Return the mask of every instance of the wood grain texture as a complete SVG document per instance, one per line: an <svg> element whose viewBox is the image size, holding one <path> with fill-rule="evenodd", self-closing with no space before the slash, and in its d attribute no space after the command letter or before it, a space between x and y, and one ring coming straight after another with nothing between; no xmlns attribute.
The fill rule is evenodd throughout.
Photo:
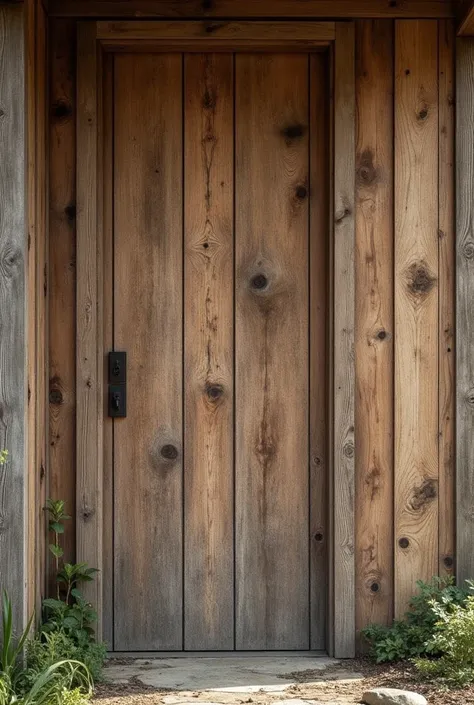
<svg viewBox="0 0 474 705"><path fill-rule="evenodd" d="M395 4L390 0L309 0L219 0L158 0L80 0L49 0L49 11L51 15L99 17L142 17L183 19L216 18L298 18L377 18L403 17L420 18L453 17L455 13L455 3L445 0L400 0Z"/></svg>
<svg viewBox="0 0 474 705"><path fill-rule="evenodd" d="M103 162L103 200L102 211L103 233L103 279L101 291L103 298L103 339L104 343L103 370L104 379L108 380L108 351L114 350L113 329L113 309L114 305L113 292L114 258L113 225L113 192L114 186L113 163L113 109L114 59L112 55L106 55L103 64L103 100L102 104L103 124L102 156ZM114 647L114 621L113 598L114 568L114 495L113 420L108 415L108 395L104 393L102 402L103 424L103 561L102 567L103 583L103 637L112 651Z"/></svg>
<svg viewBox="0 0 474 705"><path fill-rule="evenodd" d="M328 540L327 510L328 498L328 354L328 292L330 179L329 130L329 72L328 57L322 54L312 54L310 58L310 128L311 132L310 149L310 241L309 245L310 291L309 315L310 319L310 393L309 397L310 441L310 554L311 649L323 651L326 647L326 625L328 594L327 586Z"/></svg>
<svg viewBox="0 0 474 705"><path fill-rule="evenodd" d="M308 552L308 254L308 57L304 55L236 55L236 442L236 649L307 649L309 645Z"/></svg>
<svg viewBox="0 0 474 705"><path fill-rule="evenodd" d="M354 24L350 22L337 23L334 65L334 141L335 145L334 172L334 242L333 373L334 377L333 428L334 537L334 584L332 598L334 602L334 652L337 657L353 657L355 649L355 607L354 514L354 408L355 386L354 361L354 304L355 300L354 261L355 102L355 37Z"/></svg>
<svg viewBox="0 0 474 705"><path fill-rule="evenodd" d="M335 22L326 22L296 21L289 23L282 22L236 21L226 22L196 21L192 22L174 21L136 21L98 21L97 26L97 36L106 43L113 41L140 41L153 40L183 44L193 40L206 40L206 49L212 50L215 44L224 41L231 43L233 49L241 45L245 46L255 44L276 44L281 43L289 46L294 44L302 46L315 43L326 45L335 39Z"/></svg>
<svg viewBox="0 0 474 705"><path fill-rule="evenodd" d="M474 576L474 552L471 547L474 528L474 446L472 435L474 415L474 319L472 303L474 294L474 231L473 227L474 179L474 152L472 146L472 136L474 132L474 41L470 38L459 38L456 45L456 92L457 96L456 115L456 440L456 574L459 582Z"/></svg>
<svg viewBox="0 0 474 705"><path fill-rule="evenodd" d="M232 650L234 645L233 476L233 132L233 55L199 54L185 56L185 177L184 181L185 195L185 341L184 373L185 385L185 450L186 468L184 477L185 499L185 649L190 650Z"/></svg>
<svg viewBox="0 0 474 705"><path fill-rule="evenodd" d="M126 350L128 355L127 418L114 420L115 503L115 579L114 583L115 645L116 650L176 650L182 648L182 487L183 457L182 434L182 224L182 58L179 54L121 55L115 58L114 159L114 223L115 245L114 306L114 345L116 350Z"/></svg>
<svg viewBox="0 0 474 705"><path fill-rule="evenodd" d="M428 580L438 572L438 255L438 117L437 22L427 21L396 21L395 70L395 425L395 615L401 618L419 579Z"/></svg>
<svg viewBox="0 0 474 705"><path fill-rule="evenodd" d="M355 342L356 378L355 416L357 425L356 446L356 627L358 631L371 623L390 623L392 619L393 589L393 262L393 22L384 20L361 20L356 25L356 100L357 122L356 179L356 247L355 252L356 288L355 292L356 310Z"/></svg>
<svg viewBox="0 0 474 705"><path fill-rule="evenodd" d="M26 294L25 278L27 265L25 167L26 144L24 78L25 74L24 27L21 7L1 6L0 11L0 91L2 98L2 117L0 124L0 266L0 448L9 450L9 461L0 468L0 587L18 598L14 600L14 619L17 629L24 625L26 612L25 575L26 542L25 527L25 502L27 491L26 421L27 417L27 401Z"/></svg>
<svg viewBox="0 0 474 705"><path fill-rule="evenodd" d="M439 147L439 303L439 524L438 528L439 558L439 575L452 573L454 564L455 507L454 494L454 469L455 368L454 332L455 328L455 305L454 282L455 277L454 184L454 46L455 42L454 23L448 20L438 22Z"/></svg>
<svg viewBox="0 0 474 705"><path fill-rule="evenodd" d="M49 361L49 495L54 499L63 499L71 516L62 539L65 561L74 562L76 553L75 520L76 486L76 358L75 354L76 266L76 132L75 116L76 96L76 28L73 20L51 19L49 31L50 40L49 121ZM51 585L54 577L54 565L50 566Z"/></svg>
<svg viewBox="0 0 474 705"><path fill-rule="evenodd" d="M102 278L98 224L98 191L100 180L98 157L98 107L99 95L98 78L100 70L94 24L79 23L77 40L77 230L76 331L76 378L77 382L76 445L76 503L77 559L97 568L102 568L102 532L103 487L102 476L103 457L102 444L102 332L100 328L102 298L99 292L99 282ZM101 635L102 597L102 575L99 571L94 581L84 586L84 595L97 607L99 614L98 635Z"/></svg>
<svg viewBox="0 0 474 705"><path fill-rule="evenodd" d="M459 0L455 6L457 18L457 34L460 36L472 36L474 33L474 4L473 0Z"/></svg>

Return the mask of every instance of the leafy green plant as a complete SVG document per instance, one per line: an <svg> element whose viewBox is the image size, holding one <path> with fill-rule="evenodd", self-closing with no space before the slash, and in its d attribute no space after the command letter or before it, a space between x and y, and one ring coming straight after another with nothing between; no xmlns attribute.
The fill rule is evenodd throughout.
<svg viewBox="0 0 474 705"><path fill-rule="evenodd" d="M41 672L60 659L65 659L82 662L87 668L93 681L99 680L106 654L106 646L101 643L87 641L79 645L72 635L69 635L62 628L41 634L26 643L26 658L29 669L34 672ZM79 685L74 682L73 685Z"/></svg>
<svg viewBox="0 0 474 705"><path fill-rule="evenodd" d="M66 705L79 705L79 693L81 700L81 705L92 695L92 681L88 670L84 664L78 661L70 659L55 660L45 668L38 670L33 669L24 663L23 656L25 645L28 649L28 637L33 619L33 615L17 641L13 634L13 614L11 602L6 593L3 593L2 610L2 640L0 652L0 705ZM75 682L76 703L71 702L69 691Z"/></svg>
<svg viewBox="0 0 474 705"><path fill-rule="evenodd" d="M8 458L8 451L6 450L0 450L0 465L2 465L6 463Z"/></svg>
<svg viewBox="0 0 474 705"><path fill-rule="evenodd" d="M420 672L425 676L443 681L449 684L461 686L474 681L474 595L469 595L462 604L448 605L433 602L433 610L437 617L434 633L428 643L431 652L440 655L435 659L421 658L415 659L415 664ZM473 588L472 581L469 587Z"/></svg>
<svg viewBox="0 0 474 705"><path fill-rule="evenodd" d="M50 545L50 552L54 557L56 568L56 597L43 600L43 624L41 628L42 639L38 643L46 643L50 649L54 642L61 645L62 655L85 662L94 680L99 678L106 653L105 645L96 643L94 626L97 620L97 614L94 608L84 597L78 585L94 580L97 569L88 567L87 563L68 563L63 560L64 554L61 539L65 530L64 523L71 517L66 513L64 501L48 499L45 509L49 516L49 528L54 540ZM55 642L52 637L56 633Z"/></svg>
<svg viewBox="0 0 474 705"><path fill-rule="evenodd" d="M451 577L441 578L435 577L429 582L417 581L418 592L412 597L404 620L395 620L391 626L371 625L361 632L369 644L371 656L379 663L415 658L429 655L434 656L440 653L439 648L432 638L439 619L438 607L443 609L446 614L451 613L456 606L464 604L467 598L468 591L455 585Z"/></svg>

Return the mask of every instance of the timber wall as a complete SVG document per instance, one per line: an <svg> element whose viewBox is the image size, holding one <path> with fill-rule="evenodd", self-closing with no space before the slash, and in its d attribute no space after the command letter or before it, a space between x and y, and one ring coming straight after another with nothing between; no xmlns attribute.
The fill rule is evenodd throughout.
<svg viewBox="0 0 474 705"><path fill-rule="evenodd" d="M355 547L356 581L355 605L357 629L372 621L385 622L402 613L417 580L454 571L454 228L453 137L454 127L454 28L451 20L378 19L356 21L356 219L355 417L355 476L349 490L355 494ZM49 495L66 500L72 512L75 505L75 401L76 286L75 271L76 242L75 19L51 18L49 29L50 82L49 91L49 389L50 415L49 446ZM74 520L66 536L66 557L74 558Z"/></svg>

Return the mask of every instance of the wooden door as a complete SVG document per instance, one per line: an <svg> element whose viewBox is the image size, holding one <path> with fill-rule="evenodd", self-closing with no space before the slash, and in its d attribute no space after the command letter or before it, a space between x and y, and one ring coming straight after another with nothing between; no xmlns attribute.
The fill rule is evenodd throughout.
<svg viewBox="0 0 474 705"><path fill-rule="evenodd" d="M113 420L105 471L111 479L110 535L113 543L109 588L114 651L324 649L326 589L325 525L326 363L328 208L329 201L326 60L323 54L289 53L123 53L112 57L109 168L113 185L113 234L106 267L111 280L105 323L114 349L127 351L127 418Z"/></svg>

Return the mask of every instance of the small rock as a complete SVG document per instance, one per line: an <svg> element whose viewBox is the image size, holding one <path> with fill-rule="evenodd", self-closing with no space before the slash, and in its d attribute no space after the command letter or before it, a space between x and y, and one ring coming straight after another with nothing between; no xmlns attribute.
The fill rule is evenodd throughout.
<svg viewBox="0 0 474 705"><path fill-rule="evenodd" d="M362 702L368 705L427 705L427 701L425 697L420 694L404 690L389 688L378 688L373 690L365 692L362 697Z"/></svg>

